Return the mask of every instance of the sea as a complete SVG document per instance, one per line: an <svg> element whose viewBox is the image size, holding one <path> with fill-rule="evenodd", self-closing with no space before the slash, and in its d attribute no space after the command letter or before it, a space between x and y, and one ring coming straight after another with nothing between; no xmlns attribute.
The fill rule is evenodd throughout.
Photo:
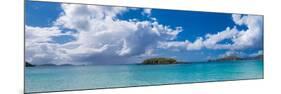
<svg viewBox="0 0 281 94"><path fill-rule="evenodd" d="M234 61L212 62L201 62L193 63L177 64L155 65L144 65L140 64L122 65L99 65L77 66L48 66L26 67L25 70L25 93L48 92L60 91L79 90L97 89L112 88L131 87L140 86L163 85L172 84L184 84L204 82L225 81L240 80L259 79L263 79L264 75L264 64L262 60L243 60L239 61Z"/></svg>

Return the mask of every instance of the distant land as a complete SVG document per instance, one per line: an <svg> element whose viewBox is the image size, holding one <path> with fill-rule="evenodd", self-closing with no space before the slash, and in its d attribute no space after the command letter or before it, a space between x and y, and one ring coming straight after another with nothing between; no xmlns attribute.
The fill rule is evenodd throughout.
<svg viewBox="0 0 281 94"><path fill-rule="evenodd" d="M161 57L159 58L150 58L143 61L142 64L177 64L178 63L176 59L170 58L165 58Z"/></svg>
<svg viewBox="0 0 281 94"><path fill-rule="evenodd" d="M244 57L244 58L233 55L229 56L227 56L220 58L216 59L212 59L208 60L208 62L212 62L217 61L217 62L222 61L229 61L242 60L263 60L263 55L259 55L251 57Z"/></svg>
<svg viewBox="0 0 281 94"><path fill-rule="evenodd" d="M25 62L25 67L34 67L35 65L28 63L30 62Z"/></svg>
<svg viewBox="0 0 281 94"><path fill-rule="evenodd" d="M30 67L43 66L75 66L71 64L63 64L59 65L53 64L47 64L35 65L28 62L25 62L25 67Z"/></svg>
<svg viewBox="0 0 281 94"><path fill-rule="evenodd" d="M140 64L144 65L148 65L165 64L181 64L196 63L194 62L180 62L173 58L158 57L156 58L152 58L146 59L141 63ZM228 61L245 60L263 60L263 55L259 55L251 57L240 57L233 55L229 56L226 56L221 58L213 59L208 60L207 62L215 62ZM44 66L78 66L80 65L66 64L57 65L55 64L47 64L35 65L28 62L25 62L25 67L29 67ZM85 65L81 65L79 66L83 66Z"/></svg>

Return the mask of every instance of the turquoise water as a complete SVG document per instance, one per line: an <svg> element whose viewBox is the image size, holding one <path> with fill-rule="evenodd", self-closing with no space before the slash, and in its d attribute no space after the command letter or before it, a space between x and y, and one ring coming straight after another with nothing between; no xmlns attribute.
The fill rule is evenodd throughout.
<svg viewBox="0 0 281 94"><path fill-rule="evenodd" d="M133 86L148 85L175 84L173 83L189 83L211 81L239 80L246 79L263 79L263 62L256 60L246 61L231 61L225 62L203 63L183 64L161 65L102 65L80 66L63 66L55 67L57 66L33 67L29 67L25 69L25 92L40 92L57 91L66 90L89 89L108 88Z"/></svg>

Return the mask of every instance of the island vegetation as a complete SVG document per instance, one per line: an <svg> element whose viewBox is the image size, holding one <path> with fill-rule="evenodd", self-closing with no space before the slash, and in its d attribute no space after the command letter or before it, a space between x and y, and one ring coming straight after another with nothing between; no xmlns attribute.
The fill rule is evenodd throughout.
<svg viewBox="0 0 281 94"><path fill-rule="evenodd" d="M150 58L143 61L142 64L177 64L177 60L172 58L166 58L161 57L157 58Z"/></svg>

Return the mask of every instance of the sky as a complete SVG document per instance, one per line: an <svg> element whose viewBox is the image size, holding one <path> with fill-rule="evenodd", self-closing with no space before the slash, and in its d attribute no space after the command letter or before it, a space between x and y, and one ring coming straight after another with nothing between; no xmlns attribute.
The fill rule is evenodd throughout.
<svg viewBox="0 0 281 94"><path fill-rule="evenodd" d="M219 13L187 11L160 9L153 9L109 6L93 5L73 4L46 2L27 1L25 8L25 59L32 64L73 64L77 65L84 64L133 64L140 63L145 59L155 57L165 57L174 58L180 61L192 62L205 61L209 59L214 59L232 55L243 57L248 57L263 54L263 17L258 15Z"/></svg>

